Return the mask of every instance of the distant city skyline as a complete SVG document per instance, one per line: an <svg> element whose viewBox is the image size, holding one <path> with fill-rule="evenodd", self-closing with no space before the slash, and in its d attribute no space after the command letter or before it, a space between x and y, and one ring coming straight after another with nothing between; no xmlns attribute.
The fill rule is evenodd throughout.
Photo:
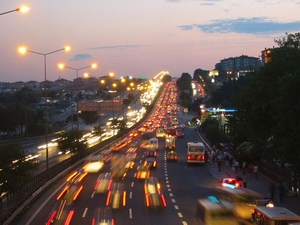
<svg viewBox="0 0 300 225"><path fill-rule="evenodd" d="M70 52L60 52L47 56L47 80L56 80L60 77L67 80L74 80L77 72L70 70L58 70L58 64L64 62L68 67L79 68L95 63L99 65L96 70L88 69L80 71L79 78L87 71L91 76L98 77L114 72L117 78L124 76L145 77L150 78L162 71L169 71L171 76L180 77L182 73L188 73L192 75L196 69L212 70L221 59L245 55L260 58L261 51L267 48L277 47L274 41L285 37L285 33L295 33L300 31L300 21L298 15L300 0L249 0L245 1L233 0L132 0L122 1L118 0L102 1L93 0L81 1L77 0L53 1L47 0L43 1L29 0L25 3L17 0L5 1L0 8L0 13L15 9L26 3L30 7L30 11L25 14L14 12L0 16L0 25L1 29L0 42L1 53L0 64L0 82L35 81L40 82L44 80L43 56L30 53L21 56L18 52L19 46L26 46L29 50L44 53L54 51L68 45L72 47Z"/></svg>

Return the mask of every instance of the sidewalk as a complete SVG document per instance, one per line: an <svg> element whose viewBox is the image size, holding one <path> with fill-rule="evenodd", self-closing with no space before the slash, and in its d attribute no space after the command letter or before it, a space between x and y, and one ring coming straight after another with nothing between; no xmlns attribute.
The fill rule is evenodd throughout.
<svg viewBox="0 0 300 225"><path fill-rule="evenodd" d="M227 165L222 165L221 171L219 172L218 170L217 163L213 162L214 163L208 163L210 167L210 173L211 173L213 177L220 181L222 178L227 177L234 177L238 176L243 178L244 181L247 181L247 188L255 191L261 194L266 198L270 197L269 191L269 187L271 182L268 178L259 173L257 178L256 180L253 173L251 178L246 176L248 175L243 175L243 171L241 170L240 169L236 175L234 171L232 171L232 168ZM293 197L287 196L287 197L284 202L281 203L279 200L278 192L276 189L275 196L274 201L273 201L276 207L277 206L284 207L297 214L300 216L300 198L298 197Z"/></svg>

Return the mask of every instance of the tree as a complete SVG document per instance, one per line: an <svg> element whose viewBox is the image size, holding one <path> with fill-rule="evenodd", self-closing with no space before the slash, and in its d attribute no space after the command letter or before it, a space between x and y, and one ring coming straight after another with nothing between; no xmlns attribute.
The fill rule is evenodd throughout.
<svg viewBox="0 0 300 225"><path fill-rule="evenodd" d="M81 115L80 117L84 120L85 124L90 125L96 122L98 122L96 121L100 118L98 118L98 114L97 111L84 111L80 113L82 114Z"/></svg>
<svg viewBox="0 0 300 225"><path fill-rule="evenodd" d="M85 156L87 148L87 145L85 141L81 139L83 135L82 131L76 130L71 130L62 134L58 142L58 148L64 153L68 152L69 151L74 156L78 156L76 157L81 158Z"/></svg>
<svg viewBox="0 0 300 225"><path fill-rule="evenodd" d="M268 161L279 160L282 164L289 163L293 165L296 173L300 174L300 165L299 167L300 153L299 144L300 120L299 116L300 110L300 98L299 100L300 91L299 87L300 83L300 33L294 34L287 34L287 37L280 40L274 40L280 47L271 49L267 52L268 62L260 71L249 78L249 85L238 91L234 98L234 105L238 111L234 116L238 124L247 128L247 139L255 146L254 149L260 148L259 156L263 156Z"/></svg>
<svg viewBox="0 0 300 225"><path fill-rule="evenodd" d="M24 151L20 145L16 143L12 143L5 146L0 146L0 169L1 167L0 174L0 194L6 191L13 192L19 188L22 183L29 180L31 176L32 171L38 168L38 164L37 161L31 160L26 160L26 155Z"/></svg>

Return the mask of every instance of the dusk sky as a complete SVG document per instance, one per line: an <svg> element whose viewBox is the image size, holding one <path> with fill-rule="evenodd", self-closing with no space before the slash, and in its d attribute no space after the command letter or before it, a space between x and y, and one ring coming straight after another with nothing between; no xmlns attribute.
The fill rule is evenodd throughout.
<svg viewBox="0 0 300 225"><path fill-rule="evenodd" d="M300 0L50 0L29 0L25 1L9 0L2 0L0 8L0 13L15 9L22 5L30 6L30 11L25 14L14 12L0 16L0 46L1 50L0 69L0 82L32 81L44 81L44 71L43 56L31 53L20 55L17 47L26 46L29 50L45 54L62 48L68 45L72 48L70 52L61 51L47 56L47 79L54 81L60 77L69 80L76 78L76 71L68 69L59 70L57 64L63 62L68 66L78 69L94 63L99 64L96 70L91 69L79 70L79 76L86 72L95 77L101 77L113 71L117 78L124 76L145 77L150 78L161 71L168 71L172 77L179 77L185 72L192 74L198 68L210 70L222 59L244 55L259 57L263 49L276 46L274 40L282 39L286 32L291 33L300 32L300 20L299 16Z"/></svg>

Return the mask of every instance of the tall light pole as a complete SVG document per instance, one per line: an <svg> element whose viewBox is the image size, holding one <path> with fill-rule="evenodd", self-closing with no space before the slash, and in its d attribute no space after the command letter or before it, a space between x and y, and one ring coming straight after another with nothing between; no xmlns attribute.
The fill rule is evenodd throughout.
<svg viewBox="0 0 300 225"><path fill-rule="evenodd" d="M0 16L3 15L14 12L19 12L24 13L28 11L29 11L30 8L26 6L22 6L16 9L1 13L0 12Z"/></svg>
<svg viewBox="0 0 300 225"><path fill-rule="evenodd" d="M47 56L54 53L65 50L65 51L69 51L70 49L70 47L66 47L53 51L46 53L42 53L34 51L29 50L25 47L21 47L20 46L19 51L21 54L25 54L27 52L43 56L44 60L44 82L45 80L44 88L45 94L44 92L45 98L45 132L46 150L46 171L48 176L49 168L49 162L48 145L48 122L47 97L47 75L46 64L47 66L46 60Z"/></svg>
<svg viewBox="0 0 300 225"><path fill-rule="evenodd" d="M91 64L91 65L79 68L75 68L66 66L66 65L62 63L57 66L61 69L67 68L68 69L75 70L76 72L76 79L77 81L76 90L78 93L78 72L81 70L88 68L93 68L93 69L97 68L97 64L95 63ZM76 99L77 111L77 130L79 130L79 125L78 108L78 99ZM72 122L72 127L73 125L73 120ZM75 86L75 81L74 84Z"/></svg>

